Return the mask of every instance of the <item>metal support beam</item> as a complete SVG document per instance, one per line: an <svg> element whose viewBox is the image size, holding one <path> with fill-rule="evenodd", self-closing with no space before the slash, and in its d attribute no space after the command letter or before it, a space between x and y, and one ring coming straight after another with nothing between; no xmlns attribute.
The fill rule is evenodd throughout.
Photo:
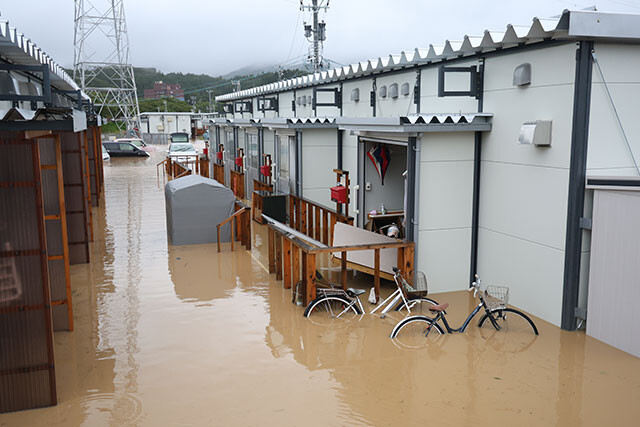
<svg viewBox="0 0 640 427"><path fill-rule="evenodd" d="M582 231L580 227L580 220L583 215L586 177L588 138L593 62L592 52L594 44L592 41L581 41L576 52L576 66L570 160L567 218L563 286L563 293L561 327L566 330L576 330L575 308L578 304L580 277L580 270L582 239Z"/></svg>
<svg viewBox="0 0 640 427"><path fill-rule="evenodd" d="M405 213L406 217L406 239L412 241L416 241L415 236L417 231L415 228L415 221L416 191L416 182L417 178L416 173L416 162L420 160L416 157L417 137L413 136L408 137L407 154L407 209Z"/></svg>
<svg viewBox="0 0 640 427"><path fill-rule="evenodd" d="M481 155L482 141L482 132L475 132L474 137L474 159L473 182L472 216L471 243L470 275L469 286L475 281L475 275L478 271L477 263L478 255L478 242L479 220L480 198Z"/></svg>
<svg viewBox="0 0 640 427"><path fill-rule="evenodd" d="M337 132L337 168L341 170L342 170L343 166L343 130L338 129Z"/></svg>

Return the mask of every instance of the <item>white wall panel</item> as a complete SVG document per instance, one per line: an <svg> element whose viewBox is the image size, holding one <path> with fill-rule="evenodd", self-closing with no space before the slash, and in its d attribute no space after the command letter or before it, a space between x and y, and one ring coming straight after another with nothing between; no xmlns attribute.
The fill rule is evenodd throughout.
<svg viewBox="0 0 640 427"><path fill-rule="evenodd" d="M430 293L455 291L467 289L469 285L468 281L471 229L467 229L419 231L417 270L424 271L426 275Z"/></svg>
<svg viewBox="0 0 640 427"><path fill-rule="evenodd" d="M335 205L330 199L330 192L329 188L335 184L335 174L333 170L337 165L337 129L304 129L302 137L302 173L303 197L327 207L335 207Z"/></svg>
<svg viewBox="0 0 640 427"><path fill-rule="evenodd" d="M370 93L372 90L372 79L366 78L368 79L362 79L351 81L345 81L343 84L343 117L372 117L372 108L370 105ZM356 88L358 88L360 92L360 98L358 102L351 101L351 91Z"/></svg>
<svg viewBox="0 0 640 427"><path fill-rule="evenodd" d="M294 99L294 91L288 91L279 94L279 117L293 117L292 102Z"/></svg>
<svg viewBox="0 0 640 427"><path fill-rule="evenodd" d="M414 102L413 92L417 75L416 70L404 73L398 73L386 76L382 75L376 78L376 83L378 90L376 94L376 104L377 116L381 117L400 116L404 116L416 113L416 106ZM390 85L394 83L398 85L398 97L393 99L387 94L386 98L379 97L379 91L382 86L387 86L387 93ZM404 83L408 83L410 87L410 91L409 95L402 95L400 88Z"/></svg>
<svg viewBox="0 0 640 427"><path fill-rule="evenodd" d="M473 97L438 97L438 66L421 69L421 100L420 113L456 113L461 112L465 113L477 111L478 101ZM476 61L465 61L463 62L458 62L450 66L461 67L466 67L480 64ZM455 76L451 78L457 80Z"/></svg>

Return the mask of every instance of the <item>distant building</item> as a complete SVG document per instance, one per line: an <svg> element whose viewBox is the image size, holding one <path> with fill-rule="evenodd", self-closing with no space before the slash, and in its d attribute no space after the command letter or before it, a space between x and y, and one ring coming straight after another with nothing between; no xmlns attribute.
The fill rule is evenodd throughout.
<svg viewBox="0 0 640 427"><path fill-rule="evenodd" d="M166 84L160 81L154 83L153 89L144 89L144 98L151 98L172 97L184 101L184 90L182 89L180 84Z"/></svg>

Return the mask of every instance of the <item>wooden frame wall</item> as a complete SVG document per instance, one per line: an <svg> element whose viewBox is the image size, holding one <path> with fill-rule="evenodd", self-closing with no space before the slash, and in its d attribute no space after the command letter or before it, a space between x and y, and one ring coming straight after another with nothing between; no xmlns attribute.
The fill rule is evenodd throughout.
<svg viewBox="0 0 640 427"><path fill-rule="evenodd" d="M37 139L26 139L23 132L0 132L0 219L3 223L0 229L0 260L6 280L2 281L4 292L12 285L17 292L11 296L5 292L0 302L0 413L57 404L54 355L51 298L49 284L49 267L40 155Z"/></svg>

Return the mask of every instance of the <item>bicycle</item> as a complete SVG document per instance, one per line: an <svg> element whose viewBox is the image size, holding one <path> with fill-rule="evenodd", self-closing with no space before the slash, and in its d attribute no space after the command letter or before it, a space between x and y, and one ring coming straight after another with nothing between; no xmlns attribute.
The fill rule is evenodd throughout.
<svg viewBox="0 0 640 427"><path fill-rule="evenodd" d="M316 297L305 309L304 316L315 321L326 319L349 319L363 315L366 311L359 297L367 291L361 289L349 288L345 290L332 285L328 288L318 288ZM394 267L394 278L397 288L392 294L374 308L369 314L373 314L384 306L380 314L383 319L390 310L400 311L405 308L410 313L418 307L422 307L422 303L431 307L439 305L436 301L427 297L427 287L426 278L422 272L417 272L415 287L411 286L402 275L400 270Z"/></svg>
<svg viewBox="0 0 640 427"><path fill-rule="evenodd" d="M489 286L481 292L481 281L477 274L476 279L468 290L474 292L474 298L479 295L480 302L470 314L459 328L452 328L446 318L446 310L450 304L446 303L435 306L429 307L430 312L435 313L435 318L424 315L414 315L406 317L397 323L389 336L393 339L397 338L401 331L404 338L409 339L418 336L435 339L446 333L463 333L473 318L484 308L485 312L478 324L480 328L488 321L497 331L507 330L513 333L519 332L528 334L532 331L535 335L539 335L536 325L526 314L516 309L507 307L509 295L509 288L502 286ZM440 321L444 324L444 329L438 322Z"/></svg>

